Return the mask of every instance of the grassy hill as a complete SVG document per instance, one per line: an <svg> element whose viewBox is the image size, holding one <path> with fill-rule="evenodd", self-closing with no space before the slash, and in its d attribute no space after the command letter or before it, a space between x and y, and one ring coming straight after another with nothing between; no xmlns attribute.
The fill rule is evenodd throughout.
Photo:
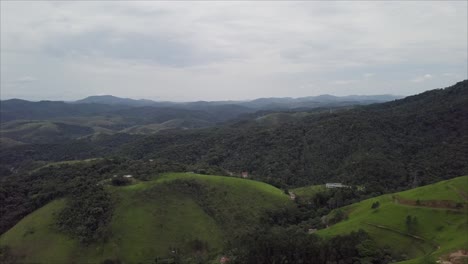
<svg viewBox="0 0 468 264"><path fill-rule="evenodd" d="M24 145L24 143L19 141L15 140L5 137L0 137L0 146L5 148L17 146Z"/></svg>
<svg viewBox="0 0 468 264"><path fill-rule="evenodd" d="M136 134L149 134L156 133L159 131L167 129L178 129L176 128L184 129L188 129L206 127L211 126L214 124L207 121L195 119L174 119L159 123L144 125L133 126L125 129L119 132L125 133Z"/></svg>
<svg viewBox="0 0 468 264"><path fill-rule="evenodd" d="M59 122L45 121L13 121L11 122L5 123L0 126L0 134L4 137L13 140L26 143L49 142L54 142L62 140L70 139L91 134L95 131L92 128L84 126Z"/></svg>
<svg viewBox="0 0 468 264"><path fill-rule="evenodd" d="M304 198L310 198L316 195L317 193L322 192L326 192L327 190L325 186L326 185L310 185L312 186L308 186L296 188L290 191L297 195Z"/></svg>
<svg viewBox="0 0 468 264"><path fill-rule="evenodd" d="M319 230L318 234L325 237L329 237L350 232L354 230L363 229L369 233L380 246L388 246L396 253L403 254L412 259L403 263L419 263L426 257L437 258L460 249L468 249L468 205L467 201L468 187L468 176L465 176L402 192L380 196L341 208L331 213L327 218L332 218L339 211L344 212L347 217L342 221L325 229ZM377 202L381 205L376 208L372 209L372 205Z"/></svg>
<svg viewBox="0 0 468 264"><path fill-rule="evenodd" d="M150 181L137 181L131 185L120 187L108 185L106 189L111 195L115 206L113 215L109 228L109 237L102 242L84 246L74 239L58 231L54 225L56 216L66 205L67 201L63 199L54 201L27 216L11 229L0 237L0 246L9 246L13 254L22 256L21 261L26 262L51 263L98 263L107 259L120 260L125 263L153 263L156 257L167 259L178 253L184 259L202 259L206 261L216 259L229 237L241 233L244 229L257 222L264 209L271 209L291 202L284 192L268 184L245 179L184 173L173 173L159 176Z"/></svg>

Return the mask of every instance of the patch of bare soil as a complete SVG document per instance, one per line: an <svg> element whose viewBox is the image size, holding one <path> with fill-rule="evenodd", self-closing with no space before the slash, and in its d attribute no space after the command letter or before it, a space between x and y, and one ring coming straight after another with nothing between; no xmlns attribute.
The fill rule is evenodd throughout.
<svg viewBox="0 0 468 264"><path fill-rule="evenodd" d="M468 260L468 250L458 250L447 255L443 256L439 259L438 263L443 264L462 264L467 262Z"/></svg>
<svg viewBox="0 0 468 264"><path fill-rule="evenodd" d="M450 200L415 200L405 199L401 197L395 196L394 201L400 204L408 205L413 206L427 207L434 208L439 208L456 210L460 210L466 208L468 208L468 204L466 202L464 203L455 202Z"/></svg>

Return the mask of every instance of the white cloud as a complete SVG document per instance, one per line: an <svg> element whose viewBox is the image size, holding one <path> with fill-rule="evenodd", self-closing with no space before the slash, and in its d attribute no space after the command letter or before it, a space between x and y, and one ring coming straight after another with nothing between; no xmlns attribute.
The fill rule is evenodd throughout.
<svg viewBox="0 0 468 264"><path fill-rule="evenodd" d="M433 75L429 74L424 74L424 75L413 78L415 79L410 80L415 83L418 83L427 81L433 78Z"/></svg>
<svg viewBox="0 0 468 264"><path fill-rule="evenodd" d="M431 73L441 75L448 70L466 79L467 43L466 37L467 27L466 2L327 2L323 1L301 2L194 2L130 1L22 2L1 1L1 76L2 96L15 96L16 91L5 85L22 77L25 72L41 79L41 89L30 89L31 94L39 90L45 98L66 93L71 99L101 92L130 97L142 96L166 99L188 98L197 99L240 99L261 96L300 96L328 93L343 94L353 89L352 93L413 93L423 90L417 83L429 84L428 89L450 84L447 77L444 84L433 78L425 78L419 69L428 66ZM397 92L387 87L402 87ZM304 88L303 83L315 83ZM21 96L28 93L25 87Z"/></svg>

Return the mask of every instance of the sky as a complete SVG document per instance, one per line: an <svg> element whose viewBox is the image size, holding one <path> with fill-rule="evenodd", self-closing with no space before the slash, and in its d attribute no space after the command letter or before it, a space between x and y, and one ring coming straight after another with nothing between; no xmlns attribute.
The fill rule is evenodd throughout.
<svg viewBox="0 0 468 264"><path fill-rule="evenodd" d="M183 101L206 100L240 100L264 97L297 97L329 94L341 96L355 94L364 95L383 94L406 95L449 86L468 77L468 1L291 1L257 2L213 1L72 1L0 1L0 99L19 98L30 100L76 100L92 95L111 95L140 99Z"/></svg>

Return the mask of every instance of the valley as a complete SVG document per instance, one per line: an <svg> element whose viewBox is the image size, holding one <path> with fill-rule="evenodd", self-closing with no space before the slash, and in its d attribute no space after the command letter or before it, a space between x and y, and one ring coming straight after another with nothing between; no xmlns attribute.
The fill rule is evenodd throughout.
<svg viewBox="0 0 468 264"><path fill-rule="evenodd" d="M271 108L261 99L258 108L248 108L244 102L169 104L154 106L154 102L111 99L113 103L101 104L100 100L86 103L2 101L0 133L0 203L0 260L5 263L188 263L324 263L434 263L439 260L459 264L465 257L468 227L467 194L468 174L465 128L468 124L468 81L394 101L367 105L341 103L313 108L290 108L301 100L288 100L284 108ZM20 107L31 109L21 113Z"/></svg>
<svg viewBox="0 0 468 264"><path fill-rule="evenodd" d="M418 1L285 1L168 1L152 0L122 1L0 0L0 264L468 264L468 0Z"/></svg>

